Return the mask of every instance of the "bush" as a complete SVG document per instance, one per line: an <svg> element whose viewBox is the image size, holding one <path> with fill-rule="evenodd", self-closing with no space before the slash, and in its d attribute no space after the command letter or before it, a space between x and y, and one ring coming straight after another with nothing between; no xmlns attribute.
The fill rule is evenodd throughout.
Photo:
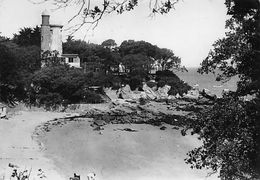
<svg viewBox="0 0 260 180"><path fill-rule="evenodd" d="M29 92L30 96L30 100L34 100L37 105L44 106L47 108L55 108L61 105L66 105L66 104L83 102L92 103L98 103L102 102L102 97L98 93L87 90L87 87L92 86L100 85L105 80L93 77L91 74L85 74L81 69L77 69L69 67L65 65L59 65L53 66L45 67L34 73L31 79L33 86ZM30 101L33 105L35 103Z"/></svg>
<svg viewBox="0 0 260 180"><path fill-rule="evenodd" d="M54 109L59 108L57 107L63 103L63 97L58 93L53 93L49 92L46 94L38 94L36 97L37 101L38 99L38 105L40 106L44 106L46 109L51 110L49 109Z"/></svg>
<svg viewBox="0 0 260 180"><path fill-rule="evenodd" d="M139 76L134 76L136 77L132 77L129 82L129 87L130 85L131 90L134 90L142 86L143 78L142 78Z"/></svg>
<svg viewBox="0 0 260 180"><path fill-rule="evenodd" d="M165 70L163 71L158 71L156 72L156 76L157 78L164 77L173 77L179 79L179 77L171 71L169 70Z"/></svg>
<svg viewBox="0 0 260 180"><path fill-rule="evenodd" d="M157 85L158 87L162 87L166 85L166 84L170 86L171 86L171 88L168 93L168 95L176 95L178 92L181 95L188 92L191 88L192 87L180 79L177 75L172 72L168 70L164 71L157 71L156 74L156 81L158 82Z"/></svg>
<svg viewBox="0 0 260 180"><path fill-rule="evenodd" d="M88 90L84 91L84 92L81 97L83 98L82 101L82 102L87 103L92 103L90 104L98 103L102 103L103 101L103 100L100 94L97 94L96 92Z"/></svg>

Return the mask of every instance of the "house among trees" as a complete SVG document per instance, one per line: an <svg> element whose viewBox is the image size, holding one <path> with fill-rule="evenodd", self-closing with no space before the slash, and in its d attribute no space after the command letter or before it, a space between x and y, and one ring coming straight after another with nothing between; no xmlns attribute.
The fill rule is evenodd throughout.
<svg viewBox="0 0 260 180"><path fill-rule="evenodd" d="M82 67L80 65L80 59L78 55L79 54L63 54L61 55L64 60L65 63L70 64L68 65L78 68Z"/></svg>
<svg viewBox="0 0 260 180"><path fill-rule="evenodd" d="M69 64L71 66L78 68L80 68L80 59L78 55L79 54L63 54L62 51L62 33L61 35L63 25L54 24L50 24L50 15L48 11L46 9L42 14L41 34L41 51L42 53L47 52L53 52L53 51L57 52L58 56L63 58L65 63Z"/></svg>
<svg viewBox="0 0 260 180"><path fill-rule="evenodd" d="M157 71L162 71L163 69L162 64L157 60L156 60L152 63L151 68L149 72L151 74L156 74Z"/></svg>

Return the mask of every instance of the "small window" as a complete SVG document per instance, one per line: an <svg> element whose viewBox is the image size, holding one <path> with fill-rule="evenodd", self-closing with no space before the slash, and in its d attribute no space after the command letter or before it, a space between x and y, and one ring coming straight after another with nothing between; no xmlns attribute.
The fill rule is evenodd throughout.
<svg viewBox="0 0 260 180"><path fill-rule="evenodd" d="M69 63L73 63L73 58L71 56L68 61Z"/></svg>

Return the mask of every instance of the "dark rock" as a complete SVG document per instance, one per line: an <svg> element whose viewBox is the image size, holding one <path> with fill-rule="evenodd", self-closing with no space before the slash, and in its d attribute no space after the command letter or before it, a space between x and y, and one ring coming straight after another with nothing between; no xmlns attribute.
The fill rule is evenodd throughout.
<svg viewBox="0 0 260 180"><path fill-rule="evenodd" d="M75 173L74 172L74 177L70 177L69 180L80 180L80 175L78 175Z"/></svg>
<svg viewBox="0 0 260 180"><path fill-rule="evenodd" d="M165 130L166 128L167 127L164 126L160 127L160 130Z"/></svg>
<svg viewBox="0 0 260 180"><path fill-rule="evenodd" d="M104 130L104 128L100 126L95 127L93 130L96 131Z"/></svg>
<svg viewBox="0 0 260 180"><path fill-rule="evenodd" d="M126 128L122 129L117 129L119 130L131 132L137 132L137 130L134 130L130 128Z"/></svg>
<svg viewBox="0 0 260 180"><path fill-rule="evenodd" d="M106 122L103 120L96 120L95 119L94 124L98 126L102 126L106 125Z"/></svg>

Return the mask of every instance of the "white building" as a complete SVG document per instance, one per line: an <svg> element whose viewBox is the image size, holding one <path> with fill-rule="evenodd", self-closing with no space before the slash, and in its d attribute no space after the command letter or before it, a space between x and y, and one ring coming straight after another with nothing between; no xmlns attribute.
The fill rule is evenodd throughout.
<svg viewBox="0 0 260 180"><path fill-rule="evenodd" d="M80 59L78 55L79 54L62 54L63 59L64 57L64 62L70 65L71 66L78 68L82 68L80 66Z"/></svg>

